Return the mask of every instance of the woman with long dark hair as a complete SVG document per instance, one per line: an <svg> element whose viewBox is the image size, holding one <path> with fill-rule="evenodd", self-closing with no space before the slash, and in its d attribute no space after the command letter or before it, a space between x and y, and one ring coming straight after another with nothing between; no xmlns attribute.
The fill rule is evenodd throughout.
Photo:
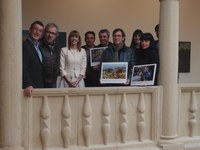
<svg viewBox="0 0 200 150"><path fill-rule="evenodd" d="M138 65L155 64L157 65L155 80L155 85L157 84L157 80L159 69L159 57L158 53L156 49L155 41L152 34L150 33L145 33L143 34L142 34L140 38L141 42L141 47L135 51L135 64Z"/></svg>

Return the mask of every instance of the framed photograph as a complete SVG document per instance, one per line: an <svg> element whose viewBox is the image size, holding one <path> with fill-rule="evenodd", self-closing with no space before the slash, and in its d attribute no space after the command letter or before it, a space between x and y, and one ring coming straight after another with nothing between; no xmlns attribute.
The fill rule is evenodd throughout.
<svg viewBox="0 0 200 150"><path fill-rule="evenodd" d="M156 70L157 65L155 64L149 64L145 65L134 65L133 68L131 80L131 86L138 85L154 85Z"/></svg>
<svg viewBox="0 0 200 150"><path fill-rule="evenodd" d="M187 42L181 41L179 43L179 62L178 67L179 73L189 73L190 71L190 60L191 46L191 42Z"/></svg>
<svg viewBox="0 0 200 150"><path fill-rule="evenodd" d="M128 67L128 63L126 62L103 62L101 68L101 72L100 83L105 84L109 84L107 83L112 84L110 83L114 84L125 83L127 81Z"/></svg>
<svg viewBox="0 0 200 150"><path fill-rule="evenodd" d="M98 47L94 48L91 48L90 51L90 60L91 66L95 66L99 64L100 64L103 52L107 47Z"/></svg>

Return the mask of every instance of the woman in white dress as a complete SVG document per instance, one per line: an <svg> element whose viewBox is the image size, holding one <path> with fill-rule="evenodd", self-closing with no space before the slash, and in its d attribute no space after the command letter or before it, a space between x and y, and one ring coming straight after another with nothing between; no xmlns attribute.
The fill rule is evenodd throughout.
<svg viewBox="0 0 200 150"><path fill-rule="evenodd" d="M81 48L81 37L79 32L75 30L73 31L71 31L68 38L68 47L65 47L61 49L60 61L60 65L61 81L59 87L63 88L66 87L85 87L84 81L83 79L85 75L86 67L86 61L87 61L85 49Z"/></svg>

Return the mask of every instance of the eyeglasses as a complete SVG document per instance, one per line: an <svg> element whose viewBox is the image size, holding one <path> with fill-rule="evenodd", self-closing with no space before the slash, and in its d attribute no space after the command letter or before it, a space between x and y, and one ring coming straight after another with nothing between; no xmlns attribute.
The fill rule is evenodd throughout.
<svg viewBox="0 0 200 150"><path fill-rule="evenodd" d="M45 33L50 34L56 36L57 34L57 33L46 30Z"/></svg>

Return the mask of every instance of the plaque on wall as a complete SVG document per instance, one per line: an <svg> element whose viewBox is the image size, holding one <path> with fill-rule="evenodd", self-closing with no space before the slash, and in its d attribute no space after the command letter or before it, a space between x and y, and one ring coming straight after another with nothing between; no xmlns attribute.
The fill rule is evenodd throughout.
<svg viewBox="0 0 200 150"><path fill-rule="evenodd" d="M184 42L180 41L179 44L179 59L178 63L179 61L178 67L179 73L189 73L190 71L190 62L191 46L191 42Z"/></svg>

